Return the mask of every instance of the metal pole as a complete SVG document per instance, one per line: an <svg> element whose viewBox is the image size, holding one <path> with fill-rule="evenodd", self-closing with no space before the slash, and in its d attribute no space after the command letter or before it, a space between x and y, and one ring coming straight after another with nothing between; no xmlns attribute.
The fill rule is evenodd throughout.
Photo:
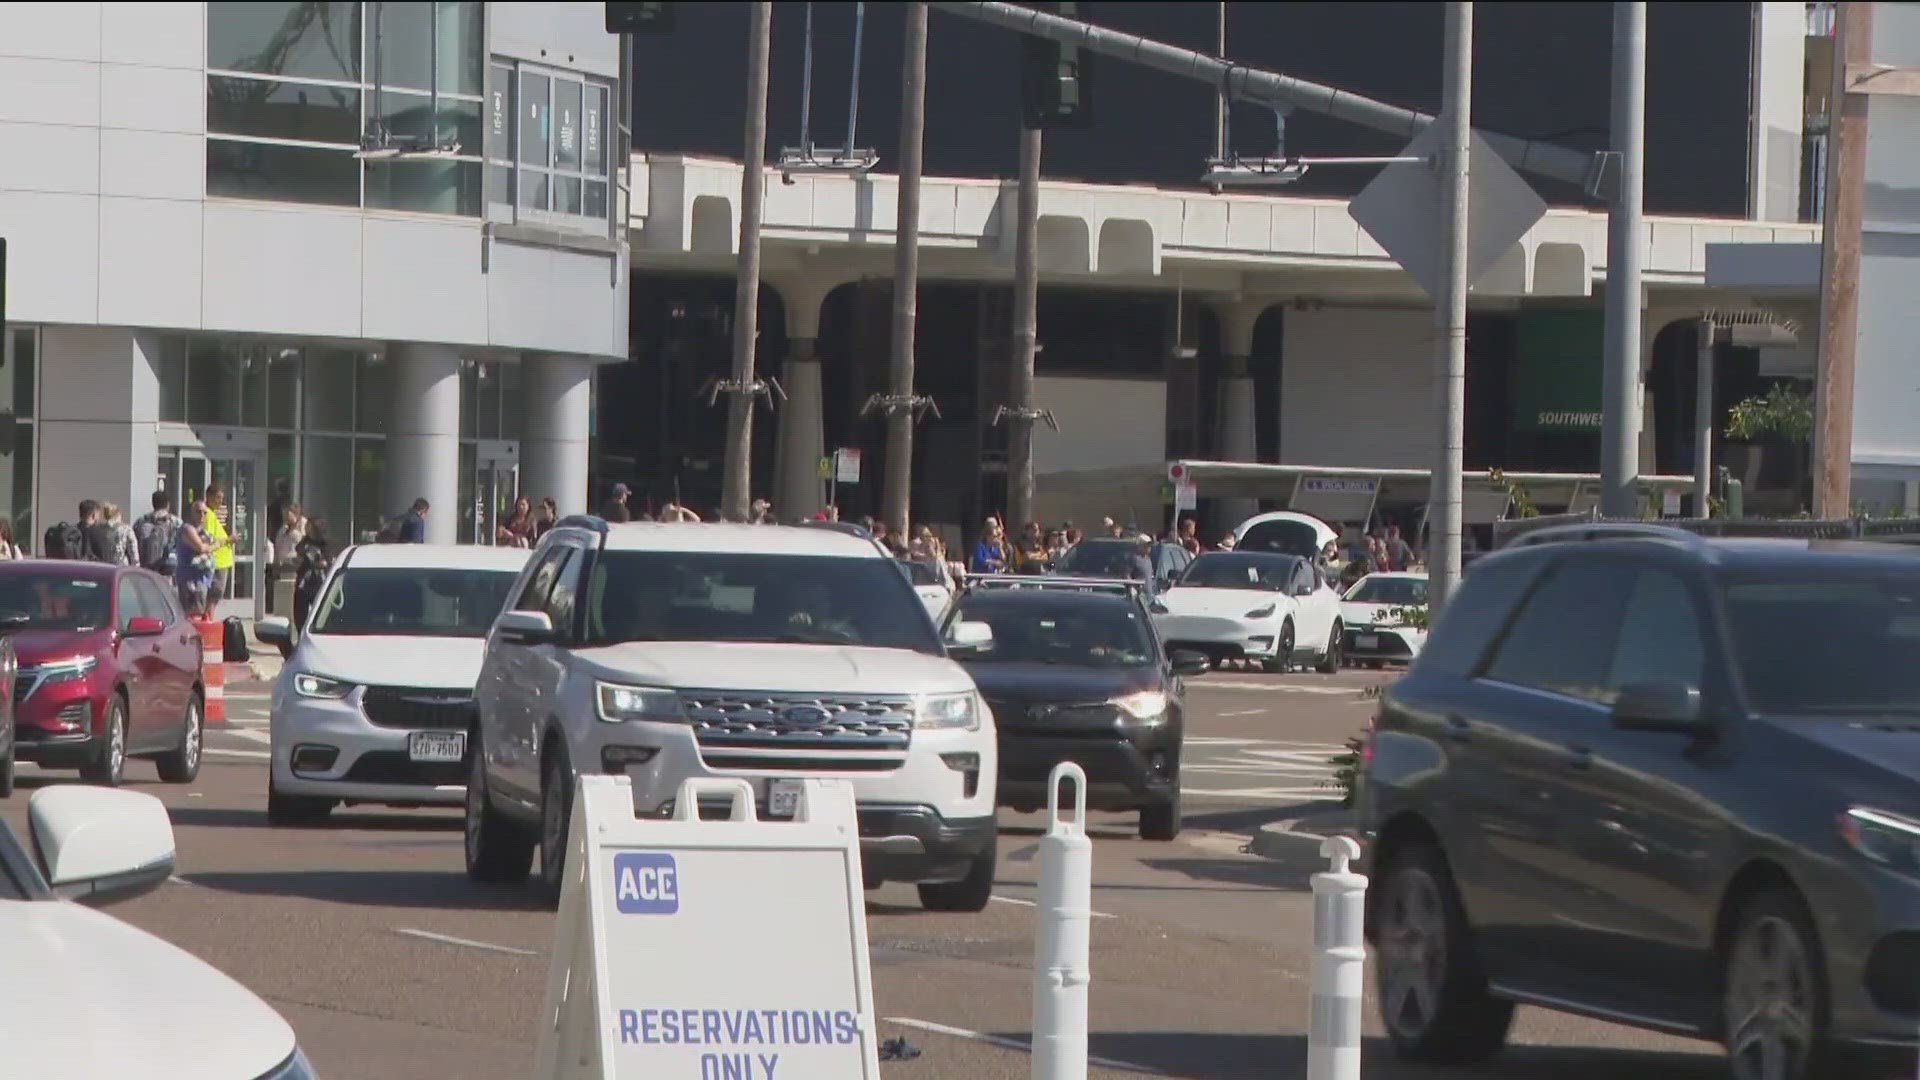
<svg viewBox="0 0 1920 1080"><path fill-rule="evenodd" d="M1444 218L1442 295L1435 311L1439 349L1435 364L1440 450L1430 485L1428 555L1431 612L1440 613L1460 576L1467 304L1472 81L1473 5L1467 2L1449 2L1446 9L1442 120L1447 132L1441 155Z"/></svg>
<svg viewBox="0 0 1920 1080"><path fill-rule="evenodd" d="M1013 357L1007 418L1009 424L1008 481L1008 530L1016 534L1032 517L1034 490L1032 439L1034 420L1033 388L1037 329L1037 226L1043 134L1039 128L1022 128L1017 198L1013 332Z"/></svg>
<svg viewBox="0 0 1920 1080"><path fill-rule="evenodd" d="M760 279L762 209L765 181L765 154L770 32L772 2L761 0L752 4L747 56L748 73L740 212L738 270L734 313L732 383L728 394L727 445L723 479L722 509L726 515L744 521L750 506L751 458L757 328L757 307Z"/></svg>
<svg viewBox="0 0 1920 1080"><path fill-rule="evenodd" d="M1227 126L1230 101L1223 89L1216 97L1213 159L1220 160L1225 158L1227 151ZM1221 0L1217 5L1216 57L1225 58L1227 46L1227 3ZM1211 184L1209 190L1216 195L1222 194L1223 185Z"/></svg>
<svg viewBox="0 0 1920 1080"><path fill-rule="evenodd" d="M1868 97L1849 91L1847 68L1871 61L1872 4L1863 2L1841 2L1836 9L1834 84L1831 98L1823 234L1821 333L1816 384L1816 427L1813 450L1814 472L1813 515L1825 521L1851 514L1851 465L1863 186L1865 179Z"/></svg>
<svg viewBox="0 0 1920 1080"><path fill-rule="evenodd" d="M902 98L891 356L891 404L888 411L883 514L894 536L905 536L910 526L914 411L916 300L918 273L918 232L924 135L928 10L924 1L907 4L902 77Z"/></svg>
<svg viewBox="0 0 1920 1080"><path fill-rule="evenodd" d="M1646 3L1618 2L1614 7L1611 127L1619 171L1615 202L1609 214L1603 376L1600 506L1607 517L1632 517L1638 514L1640 375L1643 246L1642 201L1645 100Z"/></svg>
<svg viewBox="0 0 1920 1080"><path fill-rule="evenodd" d="M1696 368L1695 450L1695 499L1694 516L1704 518L1709 516L1709 499L1712 481L1712 440L1715 417L1714 401L1716 324L1710 319L1703 319L1699 324L1699 335Z"/></svg>
<svg viewBox="0 0 1920 1080"><path fill-rule="evenodd" d="M1224 89L1230 97L1272 106L1286 105L1410 140L1435 119L1431 116L1302 79L1231 64L1219 58L1013 4L986 0L932 0L930 8L1073 46ZM1593 189L1602 155L1492 132L1479 132L1483 140L1506 161L1523 170Z"/></svg>

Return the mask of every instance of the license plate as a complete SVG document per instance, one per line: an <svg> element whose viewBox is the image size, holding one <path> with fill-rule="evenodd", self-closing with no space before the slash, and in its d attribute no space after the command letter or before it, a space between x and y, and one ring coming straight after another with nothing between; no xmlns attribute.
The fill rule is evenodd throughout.
<svg viewBox="0 0 1920 1080"><path fill-rule="evenodd" d="M1369 650L1377 648L1379 643L1378 635L1372 634L1356 634L1355 645L1356 649Z"/></svg>
<svg viewBox="0 0 1920 1080"><path fill-rule="evenodd" d="M457 763L464 758L466 732L431 732L423 731L410 733L408 743L409 760L418 763Z"/></svg>
<svg viewBox="0 0 1920 1080"><path fill-rule="evenodd" d="M795 816L802 791L802 782L795 780L774 780L769 782L767 797L767 815L772 818L789 818Z"/></svg>

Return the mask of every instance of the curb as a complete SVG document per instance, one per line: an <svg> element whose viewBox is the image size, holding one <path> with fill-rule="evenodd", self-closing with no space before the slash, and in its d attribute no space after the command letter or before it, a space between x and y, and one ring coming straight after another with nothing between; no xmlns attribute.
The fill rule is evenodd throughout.
<svg viewBox="0 0 1920 1080"><path fill-rule="evenodd" d="M1321 843L1332 835L1355 835L1357 831L1351 810L1341 809L1273 823L1261 827L1252 838L1247 851L1257 856L1278 861L1319 860Z"/></svg>

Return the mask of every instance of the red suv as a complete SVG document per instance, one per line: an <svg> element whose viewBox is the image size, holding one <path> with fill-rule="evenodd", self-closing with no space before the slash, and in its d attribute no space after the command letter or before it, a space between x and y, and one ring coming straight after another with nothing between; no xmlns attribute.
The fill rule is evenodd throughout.
<svg viewBox="0 0 1920 1080"><path fill-rule="evenodd" d="M202 644L196 628L185 616L166 581L142 569L73 561L30 560L0 563L0 622L6 622L17 663L13 681L13 730L7 755L48 768L76 768L90 781L118 786L129 756L154 756L161 780L183 784L196 778L202 754L203 725ZM10 770L11 761L0 757L0 769Z"/></svg>

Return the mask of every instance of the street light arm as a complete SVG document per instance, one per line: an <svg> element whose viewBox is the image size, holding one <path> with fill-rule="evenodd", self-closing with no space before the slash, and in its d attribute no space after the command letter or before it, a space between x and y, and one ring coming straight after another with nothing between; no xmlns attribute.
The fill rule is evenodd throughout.
<svg viewBox="0 0 1920 1080"><path fill-rule="evenodd" d="M1309 111L1409 140L1433 121L1435 117L1292 76L1254 69L1202 53L1009 3L986 0L932 0L930 8L1071 46L1214 86L1233 98L1276 108L1289 107ZM1581 151L1546 142L1490 132L1478 133L1495 152L1518 169L1580 186L1591 195L1599 192L1608 155Z"/></svg>

